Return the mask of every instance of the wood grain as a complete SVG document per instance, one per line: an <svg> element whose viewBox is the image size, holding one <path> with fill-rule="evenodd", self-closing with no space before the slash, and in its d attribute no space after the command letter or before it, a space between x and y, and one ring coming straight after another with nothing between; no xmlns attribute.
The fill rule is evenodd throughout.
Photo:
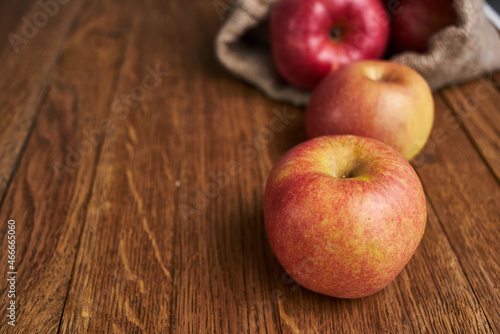
<svg viewBox="0 0 500 334"><path fill-rule="evenodd" d="M415 332L426 333L459 333L465 331L469 333L490 333L491 329L484 313L475 296L474 291L469 284L468 279L461 267L460 262L444 232L431 204L428 201L428 222L423 240L409 264L395 281L399 286L404 304Z"/></svg>
<svg viewBox="0 0 500 334"><path fill-rule="evenodd" d="M11 47L4 47L0 55L0 64L2 64L2 80L0 80L0 104L1 108L0 127L0 159L2 163L0 169L0 199L3 197L7 183L11 176L34 120L51 79L54 68L58 60L68 32L83 1L79 0L74 0L63 6L57 15L47 20L47 23L32 31L27 35L23 33L25 24L21 21L14 32L27 42L18 46L18 53ZM30 9L25 16L28 21L33 19L34 15L40 11L39 3L33 3Z"/></svg>
<svg viewBox="0 0 500 334"><path fill-rule="evenodd" d="M125 333L154 332L163 333L169 330L171 313L173 240L174 223L177 219L176 207L178 188L176 184L181 167L179 163L181 155L177 148L179 137L178 128L179 116L176 112L176 105L183 102L170 93L177 86L165 72L175 70L180 54L164 44L176 42L174 22L168 20L175 4L150 0L138 3L137 14L131 23L131 36L120 71L119 83L114 94L109 118L116 128L107 135L104 142L92 194L85 217L85 223L76 260L74 277L70 287L61 326L61 333L102 332ZM156 78L151 71L157 71Z"/></svg>
<svg viewBox="0 0 500 334"><path fill-rule="evenodd" d="M17 224L16 237L18 249L17 253L18 323L11 333L52 333L58 330L69 285L72 278L72 271L94 178L100 143L104 137L102 120L109 114L110 96L116 84L116 79L128 36L127 24L135 11L131 1L120 4L108 0L86 5L80 14L55 73L54 78L22 157L0 212L1 221L15 219ZM0 300L1 317L5 319L7 297ZM7 240L2 238L0 244L2 251L7 248ZM0 295L6 296L6 286L1 284ZM6 224L1 224L0 229L2 236L6 231Z"/></svg>
<svg viewBox="0 0 500 334"><path fill-rule="evenodd" d="M500 93L495 88L496 84L493 77L487 77L471 82L449 88L443 89L442 94L445 100L455 113L469 137L483 157L492 171L500 183L500 111L497 109L500 104Z"/></svg>
<svg viewBox="0 0 500 334"><path fill-rule="evenodd" d="M491 327L496 331L500 330L500 293L497 286L500 281L500 265L499 261L500 247L498 241L500 237L500 188L495 177L460 127L460 123L453 115L439 95L435 95L436 113L434 133L423 152L414 160L420 177L427 195L444 230L476 295Z"/></svg>

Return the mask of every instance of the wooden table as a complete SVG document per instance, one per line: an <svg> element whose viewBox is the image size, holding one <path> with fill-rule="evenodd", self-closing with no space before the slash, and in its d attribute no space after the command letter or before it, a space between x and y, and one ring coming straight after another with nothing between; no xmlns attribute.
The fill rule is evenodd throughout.
<svg viewBox="0 0 500 334"><path fill-rule="evenodd" d="M229 75L214 59L213 40L221 21L212 1L107 0L95 1L72 0L51 9L54 15L42 17L38 0L0 1L0 37L12 32L21 37L13 43L3 36L0 45L0 175L1 333L257 333L483 333L500 332L500 73L435 92L436 115L433 133L423 153L413 163L428 197L428 222L423 240L411 261L394 282L376 295L356 300L340 300L316 294L301 288L288 278L273 255L264 233L262 208L263 190L269 170L281 154L304 139L303 110L267 99L259 91ZM12 271L7 263L8 237L15 224L15 263ZM268 133L269 125L279 114L289 116L284 130ZM15 270L15 298L7 298L9 273ZM8 325L7 307L15 300L15 327ZM26 20L41 26L29 28Z"/></svg>

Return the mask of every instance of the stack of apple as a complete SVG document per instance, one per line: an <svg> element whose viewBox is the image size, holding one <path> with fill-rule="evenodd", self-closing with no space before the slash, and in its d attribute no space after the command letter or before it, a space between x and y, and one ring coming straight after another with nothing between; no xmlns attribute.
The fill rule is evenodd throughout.
<svg viewBox="0 0 500 334"><path fill-rule="evenodd" d="M391 25L382 0L280 0L273 9L270 20L270 35L273 58L278 71L286 81L302 89L313 90L305 117L306 134L310 139L287 152L272 169L266 185L264 211L266 229L271 246L281 265L298 283L313 291L340 298L357 298L375 293L390 283L410 260L424 233L427 212L425 196L420 181L408 161L415 157L424 146L432 127L434 115L434 103L428 84L418 73L408 67L387 61L373 60L384 55L391 39L391 49L399 51L410 50L421 52L426 50L429 37L456 19L450 0L402 0L402 6L392 14Z"/></svg>

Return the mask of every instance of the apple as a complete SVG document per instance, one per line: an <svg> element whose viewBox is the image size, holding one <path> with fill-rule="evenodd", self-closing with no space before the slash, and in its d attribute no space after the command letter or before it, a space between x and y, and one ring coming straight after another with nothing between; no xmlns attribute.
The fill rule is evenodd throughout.
<svg viewBox="0 0 500 334"><path fill-rule="evenodd" d="M271 171L266 184L264 203L265 229L273 251L282 266L295 281L306 288L319 293L340 298L357 298L373 294L388 285L407 264L421 241L426 223L426 200L420 181L409 163L398 153L387 145L373 139L355 136L324 136L304 142L293 148L280 158Z"/></svg>
<svg viewBox="0 0 500 334"><path fill-rule="evenodd" d="M440 30L447 26L455 24L457 20L455 9L453 7L453 0L395 0L400 3L393 8L391 21L391 47L394 52L413 51L420 53L425 53L428 48L428 39Z"/></svg>
<svg viewBox="0 0 500 334"><path fill-rule="evenodd" d="M351 134L373 138L388 144L400 153L408 160L413 159L423 148L430 134L434 118L434 103L431 91L426 81L422 76L412 69L403 65L386 61L361 61L345 65L326 77L313 92L305 114L305 127L307 136L311 138L325 135L344 134Z"/></svg>
<svg viewBox="0 0 500 334"><path fill-rule="evenodd" d="M307 90L311 90L331 71L342 65L356 60L380 58L386 50L390 34L387 14L380 0L280 0L272 10L269 25L271 49L274 63L278 71L285 80L298 87Z"/></svg>

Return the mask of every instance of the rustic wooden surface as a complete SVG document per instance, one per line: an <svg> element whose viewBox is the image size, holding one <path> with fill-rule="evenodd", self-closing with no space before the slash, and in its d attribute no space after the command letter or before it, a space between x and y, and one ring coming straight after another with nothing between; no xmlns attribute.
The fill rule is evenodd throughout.
<svg viewBox="0 0 500 334"><path fill-rule="evenodd" d="M375 295L356 300L341 300L319 295L297 286L278 264L266 240L262 212L263 191L268 171L281 154L304 139L303 110L266 99L260 92L229 75L213 58L213 39L232 2L134 0L69 1L16 52L6 36L10 31L21 35L25 18L30 19L41 9L38 1L25 0L16 2L0 1L0 161L0 248L2 277L7 276L7 220L16 220L16 327L7 325L7 284L0 284L0 333L9 333L337 333L500 333L500 73L437 91L435 129L424 151L413 162L427 195L429 215L425 236L413 259L391 285ZM279 116L284 129L270 134L266 129Z"/></svg>

